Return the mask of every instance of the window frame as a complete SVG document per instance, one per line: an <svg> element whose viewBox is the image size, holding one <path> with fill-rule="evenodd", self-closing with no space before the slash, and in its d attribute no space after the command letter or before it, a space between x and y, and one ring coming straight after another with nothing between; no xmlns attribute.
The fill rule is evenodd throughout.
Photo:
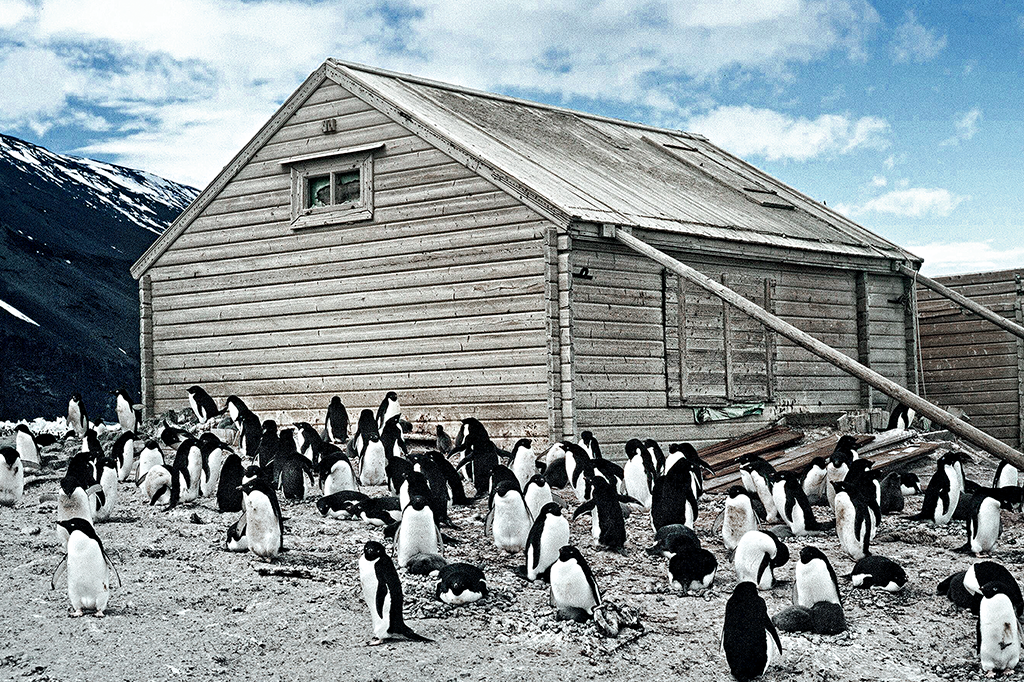
<svg viewBox="0 0 1024 682"><path fill-rule="evenodd" d="M290 169L291 193L291 226L294 230L367 221L372 220L374 211L373 176L375 153L384 148L384 142L289 158L281 161L280 166ZM309 179L329 175L332 201L336 193L335 176L357 170L360 174L360 193L358 201L322 206L306 207Z"/></svg>

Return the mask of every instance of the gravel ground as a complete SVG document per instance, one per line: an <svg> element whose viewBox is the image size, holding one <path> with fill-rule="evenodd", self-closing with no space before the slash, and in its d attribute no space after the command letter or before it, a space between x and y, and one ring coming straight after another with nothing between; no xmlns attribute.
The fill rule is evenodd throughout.
<svg viewBox="0 0 1024 682"><path fill-rule="evenodd" d="M702 596L681 596L667 586L665 561L642 552L654 540L647 516L635 512L628 520L627 557L593 549L588 515L572 524L572 538L589 561L605 599L639 610L644 627L611 639L599 635L595 625L555 622L545 586L522 581L512 570L523 558L500 553L484 536L485 502L451 511L463 544L448 548L447 560L472 562L485 569L491 594L477 604L452 608L434 599L434 579L402 573L407 623L434 643L391 642L370 647L369 615L359 588L357 557L366 539L381 539L382 532L359 522L322 519L311 502L284 504L287 551L271 564L222 549L224 532L237 515L219 513L209 498L168 511L147 505L134 486L124 486L114 518L96 528L120 573L121 586L114 590L106 618L69 618L66 585L49 586L62 552L54 534L56 481L31 485L18 508L0 507L0 601L4 615L0 622L0 680L163 680L213 677L228 680L306 680L310 679L375 680L580 680L613 675L616 680L731 679L719 646L725 603L737 583L718 534L712 530L725 496L706 495L696 528L705 546L716 553L720 566L715 585ZM764 680L903 680L980 679L974 645L975 618L934 594L936 583L973 560L952 550L965 542L962 521L938 530L904 518L920 508L921 496L909 499L905 515L885 517L872 551L902 562L912 580L900 594L859 590L840 580L849 631L836 636L782 634L783 657ZM1004 513L1004 533L993 557L1018 575L1024 562L1024 528L1017 513ZM764 595L772 616L790 604L793 561L775 573L783 582ZM853 563L842 551L834 534L810 540L828 555L839 575L851 572ZM981 456L967 476L987 484L996 462ZM925 481L935 468L931 457L914 468ZM795 560L805 542L787 539ZM67 461L56 445L47 453Z"/></svg>

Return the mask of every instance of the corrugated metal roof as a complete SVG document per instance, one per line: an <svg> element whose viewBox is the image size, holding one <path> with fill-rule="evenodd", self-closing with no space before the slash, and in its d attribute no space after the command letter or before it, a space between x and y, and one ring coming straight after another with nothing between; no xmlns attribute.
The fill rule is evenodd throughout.
<svg viewBox="0 0 1024 682"><path fill-rule="evenodd" d="M331 65L483 161L514 178L576 220L597 223L613 223L692 236L849 255L920 260L904 250L731 155L700 136L616 120L467 89L330 59Z"/></svg>

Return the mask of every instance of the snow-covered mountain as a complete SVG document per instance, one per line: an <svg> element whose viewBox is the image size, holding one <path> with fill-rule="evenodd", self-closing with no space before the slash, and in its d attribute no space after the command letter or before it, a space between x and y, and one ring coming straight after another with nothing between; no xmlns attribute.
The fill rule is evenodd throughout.
<svg viewBox="0 0 1024 682"><path fill-rule="evenodd" d="M64 414L70 393L81 393L91 415L112 417L113 391L122 386L139 396L138 290L128 268L197 195L197 190L140 171L87 159L64 156L0 133L0 420Z"/></svg>

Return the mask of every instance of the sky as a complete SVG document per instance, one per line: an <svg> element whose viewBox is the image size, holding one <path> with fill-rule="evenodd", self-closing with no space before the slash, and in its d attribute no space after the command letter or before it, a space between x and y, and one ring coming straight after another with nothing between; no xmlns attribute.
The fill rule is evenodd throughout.
<svg viewBox="0 0 1024 682"><path fill-rule="evenodd" d="M332 57L604 115L703 134L713 142L925 259L923 274L936 275L1024 267L1024 5L1014 3L940 2L870 2L866 0L560 0L390 0L350 2L231 0L107 1L89 0L0 0L0 131L60 152L119 163L203 189L314 69Z"/></svg>

